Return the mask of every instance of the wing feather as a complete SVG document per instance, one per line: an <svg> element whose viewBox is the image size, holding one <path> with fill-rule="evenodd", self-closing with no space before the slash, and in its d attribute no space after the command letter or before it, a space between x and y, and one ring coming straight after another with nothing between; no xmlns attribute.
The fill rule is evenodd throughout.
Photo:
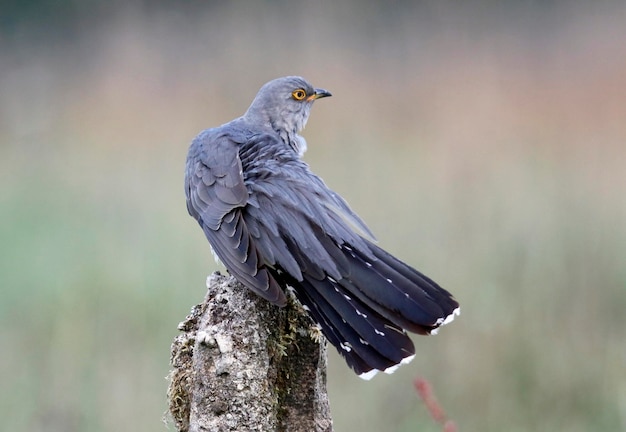
<svg viewBox="0 0 626 432"><path fill-rule="evenodd" d="M231 273L257 294L278 305L286 305L286 298L280 286L265 267L267 263L254 246L254 241L248 229L244 214L248 199L248 191L244 181L241 161L238 155L238 144L226 136L216 134L215 130L209 130L200 134L193 142L188 157L186 172L186 182L187 206L191 215L196 218L217 255Z"/></svg>

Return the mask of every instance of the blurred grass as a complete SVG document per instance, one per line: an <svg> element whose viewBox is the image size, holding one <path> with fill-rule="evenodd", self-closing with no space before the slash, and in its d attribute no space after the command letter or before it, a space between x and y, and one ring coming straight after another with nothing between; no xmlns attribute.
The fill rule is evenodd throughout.
<svg viewBox="0 0 626 432"><path fill-rule="evenodd" d="M371 1L362 7L287 5L281 2L255 2L242 7L223 5L189 11L124 7L97 26L62 44L36 39L0 41L0 339L0 416L3 430L63 431L160 430L165 401L169 346L179 321L204 294L204 279L215 267L202 234L185 210L182 177L187 145L198 130L223 123L242 113L261 84L277 75L300 74L333 92L333 98L317 103L305 134L310 144L306 159L329 185L346 197L376 233L382 245L424 271L453 292L463 305L461 318L435 338L417 338L418 357L395 374L364 383L354 377L334 354L330 361L331 404L337 430L392 431L436 430L412 389L412 378L420 374L432 382L441 403L463 431L626 430L626 173L626 56L623 6L556 6L537 11L500 7L462 10L441 4L390 8Z"/></svg>

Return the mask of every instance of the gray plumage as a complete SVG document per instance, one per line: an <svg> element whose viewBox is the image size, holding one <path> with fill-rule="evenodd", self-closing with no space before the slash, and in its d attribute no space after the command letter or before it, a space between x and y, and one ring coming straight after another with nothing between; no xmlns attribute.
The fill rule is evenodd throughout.
<svg viewBox="0 0 626 432"><path fill-rule="evenodd" d="M341 197L327 187L321 179L312 173L301 157L306 149L306 141L299 134L306 124L314 100L331 95L328 91L315 88L300 76L274 79L263 86L244 115L219 127L203 131L191 143L186 166L185 186L188 212L198 221L215 253L233 276L257 294L280 307L286 304L285 290L289 286L327 338L359 375L369 379L378 370L390 372L413 357L415 349L404 329L426 335L451 320L458 311L458 304L451 295L431 280L375 245L373 234Z"/></svg>

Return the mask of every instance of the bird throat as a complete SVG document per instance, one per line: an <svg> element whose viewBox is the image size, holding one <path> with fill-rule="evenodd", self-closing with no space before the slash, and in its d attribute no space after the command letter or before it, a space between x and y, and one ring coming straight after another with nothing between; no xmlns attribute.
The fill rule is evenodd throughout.
<svg viewBox="0 0 626 432"><path fill-rule="evenodd" d="M289 130L282 128L276 131L284 142L299 156L297 157L302 157L307 149L307 145L306 140L302 136L298 134L297 130Z"/></svg>
<svg viewBox="0 0 626 432"><path fill-rule="evenodd" d="M290 135L288 142L289 144L298 155L299 157L303 156L307 149L307 145L306 141L303 137L296 133Z"/></svg>

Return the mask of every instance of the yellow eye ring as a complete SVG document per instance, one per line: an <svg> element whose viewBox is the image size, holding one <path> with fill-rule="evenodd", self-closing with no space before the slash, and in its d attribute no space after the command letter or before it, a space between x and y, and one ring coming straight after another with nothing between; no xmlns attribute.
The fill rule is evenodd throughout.
<svg viewBox="0 0 626 432"><path fill-rule="evenodd" d="M292 96L294 99L299 101L304 99L306 97L306 93L305 90L301 89L297 89L292 92Z"/></svg>

